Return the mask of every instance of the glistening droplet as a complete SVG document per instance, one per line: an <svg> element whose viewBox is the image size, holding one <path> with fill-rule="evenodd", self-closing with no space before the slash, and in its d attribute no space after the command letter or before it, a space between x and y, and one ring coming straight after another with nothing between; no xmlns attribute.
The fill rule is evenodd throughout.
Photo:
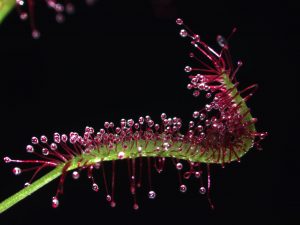
<svg viewBox="0 0 300 225"><path fill-rule="evenodd" d="M12 171L14 175L20 175L22 171L19 167L15 167L15 169L14 167Z"/></svg>
<svg viewBox="0 0 300 225"><path fill-rule="evenodd" d="M201 194L205 194L206 192L206 188L202 186L201 188L200 186L199 193Z"/></svg>
<svg viewBox="0 0 300 225"><path fill-rule="evenodd" d="M52 206L53 208L57 208L59 205L59 199L58 201L57 197L53 197L52 200Z"/></svg>
<svg viewBox="0 0 300 225"><path fill-rule="evenodd" d="M155 199L156 197L156 193L153 191L149 191L148 195L149 199Z"/></svg>
<svg viewBox="0 0 300 225"><path fill-rule="evenodd" d="M181 186L180 184L180 192L184 193L188 190L187 189L186 185L182 184Z"/></svg>

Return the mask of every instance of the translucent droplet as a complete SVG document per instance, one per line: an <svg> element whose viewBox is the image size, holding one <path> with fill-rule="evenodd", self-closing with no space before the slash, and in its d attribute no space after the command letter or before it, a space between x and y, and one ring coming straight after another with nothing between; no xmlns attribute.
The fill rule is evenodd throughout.
<svg viewBox="0 0 300 225"><path fill-rule="evenodd" d="M20 19L24 21L25 20L28 18L28 14L26 12L22 12L20 15Z"/></svg>
<svg viewBox="0 0 300 225"><path fill-rule="evenodd" d="M145 120L144 117L140 117L139 119L139 123L142 124L143 124Z"/></svg>
<svg viewBox="0 0 300 225"><path fill-rule="evenodd" d="M57 151L57 145L54 143L53 142L50 146L51 150L55 151L56 149Z"/></svg>
<svg viewBox="0 0 300 225"><path fill-rule="evenodd" d="M99 190L99 188L97 184L95 183L92 184L92 189L96 192L100 191Z"/></svg>
<svg viewBox="0 0 300 225"><path fill-rule="evenodd" d="M44 135L42 135L40 139L41 142L43 143L47 143L48 140L46 136Z"/></svg>
<svg viewBox="0 0 300 225"><path fill-rule="evenodd" d="M204 120L206 116L204 113L201 113L199 118L200 120Z"/></svg>
<svg viewBox="0 0 300 225"><path fill-rule="evenodd" d="M200 186L199 193L201 194L205 194L206 192L206 188L202 186L201 188Z"/></svg>
<svg viewBox="0 0 300 225"><path fill-rule="evenodd" d="M167 118L167 115L164 113L161 114L161 119L163 120Z"/></svg>
<svg viewBox="0 0 300 225"><path fill-rule="evenodd" d="M58 133L54 133L53 138L55 143L60 143L60 134Z"/></svg>
<svg viewBox="0 0 300 225"><path fill-rule="evenodd" d="M14 167L12 171L14 175L20 175L22 171L19 167L15 167L15 169Z"/></svg>
<svg viewBox="0 0 300 225"><path fill-rule="evenodd" d="M186 185L182 184L181 186L180 184L180 192L184 193L188 190L187 189Z"/></svg>
<svg viewBox="0 0 300 225"><path fill-rule="evenodd" d="M136 203L134 203L133 208L134 210L138 210L139 209L139 205Z"/></svg>
<svg viewBox="0 0 300 225"><path fill-rule="evenodd" d="M112 199L110 195L107 195L106 198L106 199L109 203Z"/></svg>
<svg viewBox="0 0 300 225"><path fill-rule="evenodd" d="M188 73L192 71L192 68L190 66L186 66L184 69L184 71Z"/></svg>
<svg viewBox="0 0 300 225"><path fill-rule="evenodd" d="M194 38L192 39L196 41L194 42L200 42L200 36L198 34L194 34L192 38Z"/></svg>
<svg viewBox="0 0 300 225"><path fill-rule="evenodd" d="M185 29L181 29L183 30L180 30L180 36L183 37L187 37L188 34L186 30Z"/></svg>
<svg viewBox="0 0 300 225"><path fill-rule="evenodd" d="M260 133L259 136L261 140L262 140L268 136L268 132L262 132L264 133Z"/></svg>
<svg viewBox="0 0 300 225"><path fill-rule="evenodd" d="M126 154L122 151L118 153L118 159L123 159L125 155Z"/></svg>
<svg viewBox="0 0 300 225"><path fill-rule="evenodd" d="M24 187L26 187L30 185L29 181L28 183L27 181L24 185Z"/></svg>
<svg viewBox="0 0 300 225"><path fill-rule="evenodd" d="M211 112L212 106L210 104L206 104L205 106L205 110L209 112L210 110Z"/></svg>
<svg viewBox="0 0 300 225"><path fill-rule="evenodd" d="M69 137L65 134L63 134L61 135L61 139L65 144L67 142L68 138Z"/></svg>
<svg viewBox="0 0 300 225"><path fill-rule="evenodd" d="M59 205L59 201L57 197L53 197L52 200L52 206L53 208L57 208Z"/></svg>
<svg viewBox="0 0 300 225"><path fill-rule="evenodd" d="M34 151L34 149L32 145L27 145L26 147L26 151L29 153L33 153Z"/></svg>
<svg viewBox="0 0 300 225"><path fill-rule="evenodd" d="M181 18L177 18L176 21L177 26L178 25L182 25L183 24L183 20Z"/></svg>
<svg viewBox="0 0 300 225"><path fill-rule="evenodd" d="M168 142L164 142L163 145L164 150L166 150L166 151L170 148L170 144Z"/></svg>
<svg viewBox="0 0 300 225"><path fill-rule="evenodd" d="M10 163L11 161L12 160L8 157L4 157L4 162L6 163Z"/></svg>
<svg viewBox="0 0 300 225"><path fill-rule="evenodd" d="M115 201L111 201L110 204L110 205L112 208L116 207L116 202Z"/></svg>
<svg viewBox="0 0 300 225"><path fill-rule="evenodd" d="M43 148L42 151L43 156L44 155L48 155L49 154L49 150L47 148Z"/></svg>
<svg viewBox="0 0 300 225"><path fill-rule="evenodd" d="M177 171L178 170L182 170L183 166L182 163L177 163L176 166Z"/></svg>
<svg viewBox="0 0 300 225"><path fill-rule="evenodd" d="M205 88L205 83L201 82L203 83L199 83L198 86L199 90L204 90Z"/></svg>
<svg viewBox="0 0 300 225"><path fill-rule="evenodd" d="M142 151L142 147L139 146L138 148L138 152L141 153Z"/></svg>
<svg viewBox="0 0 300 225"><path fill-rule="evenodd" d="M193 118L197 118L200 114L199 111L195 111L193 114Z"/></svg>
<svg viewBox="0 0 300 225"><path fill-rule="evenodd" d="M39 39L41 35L39 31L35 29L35 30L32 31L32 35L33 39Z"/></svg>
<svg viewBox="0 0 300 225"><path fill-rule="evenodd" d="M64 6L61 4L57 3L56 5L55 3L55 11L58 12L63 12L64 10Z"/></svg>
<svg viewBox="0 0 300 225"><path fill-rule="evenodd" d="M156 197L156 193L153 191L149 191L148 195L149 199L155 199Z"/></svg>
<svg viewBox="0 0 300 225"><path fill-rule="evenodd" d="M198 178L202 177L201 176L201 172L197 171L195 173L195 177Z"/></svg>
<svg viewBox="0 0 300 225"><path fill-rule="evenodd" d="M203 131L203 126L202 125L198 125L197 127L198 131L201 131L199 132Z"/></svg>
<svg viewBox="0 0 300 225"><path fill-rule="evenodd" d="M38 144L39 142L38 138L36 137L32 137L31 141L33 145L34 144Z"/></svg>
<svg viewBox="0 0 300 225"><path fill-rule="evenodd" d="M188 90L190 90L194 87L193 86L192 84L188 84L187 87Z"/></svg>
<svg viewBox="0 0 300 225"><path fill-rule="evenodd" d="M149 122L151 119L152 118L148 115L146 115L145 118L146 122Z"/></svg>
<svg viewBox="0 0 300 225"><path fill-rule="evenodd" d="M217 37L217 42L219 45L219 46L223 48L223 47L227 48L228 46L228 42L227 41L223 36L219 35Z"/></svg>
<svg viewBox="0 0 300 225"><path fill-rule="evenodd" d="M200 95L200 91L196 90L193 92L193 96L196 97L198 97Z"/></svg>
<svg viewBox="0 0 300 225"><path fill-rule="evenodd" d="M109 122L106 121L104 124L104 128L108 129L109 127Z"/></svg>
<svg viewBox="0 0 300 225"><path fill-rule="evenodd" d="M16 4L20 6L23 6L24 4L24 0L16 0Z"/></svg>
<svg viewBox="0 0 300 225"><path fill-rule="evenodd" d="M80 175L77 171L73 171L72 176L72 178L76 180L79 179Z"/></svg>
<svg viewBox="0 0 300 225"><path fill-rule="evenodd" d="M205 133L203 132L201 132L199 136L202 140L205 136Z"/></svg>
<svg viewBox="0 0 300 225"><path fill-rule="evenodd" d="M194 123L195 122L191 121L189 123L189 128L190 128L194 127Z"/></svg>

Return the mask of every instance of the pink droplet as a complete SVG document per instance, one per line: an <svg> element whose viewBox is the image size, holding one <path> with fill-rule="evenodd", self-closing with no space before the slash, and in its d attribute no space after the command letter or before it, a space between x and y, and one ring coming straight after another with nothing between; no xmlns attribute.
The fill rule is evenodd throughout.
<svg viewBox="0 0 300 225"><path fill-rule="evenodd" d="M38 144L39 142L38 138L36 137L32 137L31 141L33 145L34 144Z"/></svg>
<svg viewBox="0 0 300 225"><path fill-rule="evenodd" d="M190 66L186 66L184 69L184 71L188 73L192 71L192 68Z"/></svg>
<svg viewBox="0 0 300 225"><path fill-rule="evenodd" d="M12 171L14 175L20 175L22 171L19 167L15 167L15 169L14 167Z"/></svg>
<svg viewBox="0 0 300 225"><path fill-rule="evenodd" d="M134 210L138 210L139 209L139 205L136 203L134 203L133 208Z"/></svg>
<svg viewBox="0 0 300 225"><path fill-rule="evenodd" d="M32 31L32 35L33 39L39 39L41 35L39 31L35 29L35 30Z"/></svg>
<svg viewBox="0 0 300 225"><path fill-rule="evenodd" d="M206 191L205 187L201 186L203 187L200 187L199 192L201 194L205 194L206 192Z"/></svg>
<svg viewBox="0 0 300 225"><path fill-rule="evenodd" d="M155 199L156 197L156 193L153 191L149 191L148 195L149 199Z"/></svg>
<svg viewBox="0 0 300 225"><path fill-rule="evenodd" d="M110 205L112 208L116 207L116 202L115 201L111 201L110 204Z"/></svg>
<svg viewBox="0 0 300 225"><path fill-rule="evenodd" d="M181 18L177 18L176 21L177 26L178 25L182 25L183 24L183 20Z"/></svg>
<svg viewBox="0 0 300 225"><path fill-rule="evenodd" d="M54 143L53 142L50 146L50 149L54 151L57 150L57 145Z"/></svg>
<svg viewBox="0 0 300 225"><path fill-rule="evenodd" d="M4 162L6 163L10 163L11 161L12 160L8 157L4 157Z"/></svg>
<svg viewBox="0 0 300 225"><path fill-rule="evenodd" d="M28 14L26 12L22 12L20 15L20 19L24 21L25 20L28 18Z"/></svg>
<svg viewBox="0 0 300 225"><path fill-rule="evenodd" d="M106 198L106 199L109 203L112 199L110 195L107 195Z"/></svg>
<svg viewBox="0 0 300 225"><path fill-rule="evenodd" d="M177 163L176 166L177 171L178 170L182 170L183 166L182 163Z"/></svg>
<svg viewBox="0 0 300 225"><path fill-rule="evenodd" d="M197 171L195 173L195 177L198 178L202 177L201 176L201 172Z"/></svg>
<svg viewBox="0 0 300 225"><path fill-rule="evenodd" d="M125 155L126 154L122 151L118 153L118 159L123 159Z"/></svg>
<svg viewBox="0 0 300 225"><path fill-rule="evenodd" d="M32 145L27 145L26 147L26 151L29 153L33 153L34 151L34 149Z"/></svg>
<svg viewBox="0 0 300 225"><path fill-rule="evenodd" d="M60 134L58 133L54 133L53 138L55 143L60 143Z"/></svg>
<svg viewBox="0 0 300 225"><path fill-rule="evenodd" d="M43 148L42 150L42 154L45 155L45 156L49 154L49 150L47 148Z"/></svg>
<svg viewBox="0 0 300 225"><path fill-rule="evenodd" d="M45 135L42 135L40 139L41 142L43 143L47 143L48 139Z"/></svg>
<svg viewBox="0 0 300 225"><path fill-rule="evenodd" d="M99 188L97 184L95 183L92 184L92 189L96 192L100 191L99 190Z"/></svg>
<svg viewBox="0 0 300 225"><path fill-rule="evenodd" d="M184 193L188 190L187 189L186 185L182 184L181 186L180 184L180 192Z"/></svg>
<svg viewBox="0 0 300 225"><path fill-rule="evenodd" d="M80 175L77 171L73 171L72 174L72 178L76 180L79 179Z"/></svg>
<svg viewBox="0 0 300 225"><path fill-rule="evenodd" d="M62 140L65 144L67 142L68 138L66 134L62 134L61 137L61 142Z"/></svg>
<svg viewBox="0 0 300 225"><path fill-rule="evenodd" d="M53 197L52 200L52 206L53 208L57 208L59 205L59 201L57 197Z"/></svg>
<svg viewBox="0 0 300 225"><path fill-rule="evenodd" d="M183 30L180 30L180 36L183 37L187 37L188 35L187 31L185 29L181 29Z"/></svg>
<svg viewBox="0 0 300 225"><path fill-rule="evenodd" d="M166 113L162 113L161 115L161 119L164 120L168 117L167 116Z"/></svg>

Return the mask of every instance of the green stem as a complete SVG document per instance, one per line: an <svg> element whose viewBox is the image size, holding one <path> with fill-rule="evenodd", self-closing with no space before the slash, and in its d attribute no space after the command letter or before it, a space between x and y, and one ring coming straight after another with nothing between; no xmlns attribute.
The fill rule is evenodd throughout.
<svg viewBox="0 0 300 225"><path fill-rule="evenodd" d="M9 13L14 7L16 2L16 0L0 0L0 24L1 24Z"/></svg>
<svg viewBox="0 0 300 225"><path fill-rule="evenodd" d="M0 214L2 213L14 205L33 193L42 187L61 175L63 165L57 167L48 173L31 184L8 198L2 202L0 204Z"/></svg>

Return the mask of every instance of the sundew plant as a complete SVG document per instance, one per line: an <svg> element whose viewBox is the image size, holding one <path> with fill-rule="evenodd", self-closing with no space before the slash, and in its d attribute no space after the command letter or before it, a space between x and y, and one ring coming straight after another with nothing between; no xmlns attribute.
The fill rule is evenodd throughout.
<svg viewBox="0 0 300 225"><path fill-rule="evenodd" d="M191 110L191 118L170 117L162 112L160 121L153 121L150 115L123 119L118 123L108 121L99 129L87 126L82 134L75 131L66 134L55 132L51 138L44 135L31 137L31 142L25 148L31 159L18 159L13 152L8 156L4 156L4 162L10 166L14 175L18 176L28 172L33 174L20 191L0 203L0 212L2 213L20 201L58 177L58 187L51 197L52 208L57 208L60 204L59 199L62 197L66 175L71 173L73 179L78 180L83 172L87 170L87 175L91 183L91 189L96 192L100 191L98 181L94 178L93 173L98 170L102 175L106 200L111 207L116 207L115 189L117 180L116 163L121 160L125 160L127 164L129 187L132 198L132 206L135 210L139 209L139 203L137 190L145 186L148 192L149 199L156 199L157 191L152 182L153 172L161 173L165 168L165 161L170 159L178 173L178 190L183 193L187 191L186 180L195 177L199 184L199 193L206 196L210 207L215 207L211 198L211 175L210 168L215 165L224 166L235 161L239 162L242 157L253 147L261 149L261 141L267 136L267 132L260 132L256 130L255 125L257 119L253 117L246 103L257 90L257 83L240 90L237 74L243 63L239 61L236 63L232 61L230 53L229 40L236 30L235 28L227 39L219 34L216 39L220 49L214 49L184 24L183 20L179 18L175 21L179 27L179 35L192 45L196 51L189 53L193 66L187 64L182 71L190 78L186 88L192 92L191 97L207 98L208 104L194 106ZM40 38L40 33L34 22L34 0L0 0L0 23L15 5L22 20L29 19L33 38ZM54 0L45 0L46 4L55 11L57 22L63 22L65 12L70 13L74 12L74 6L68 1L63 4ZM42 174L45 168L51 168L50 172ZM144 167L148 170L146 174L142 173ZM142 182L144 176L148 182ZM108 170L107 163L112 163Z"/></svg>

